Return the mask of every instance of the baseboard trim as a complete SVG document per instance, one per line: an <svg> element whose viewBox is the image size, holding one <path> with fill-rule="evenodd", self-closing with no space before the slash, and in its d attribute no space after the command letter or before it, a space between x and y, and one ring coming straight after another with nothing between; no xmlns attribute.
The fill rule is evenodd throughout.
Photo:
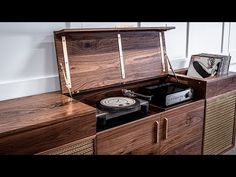
<svg viewBox="0 0 236 177"><path fill-rule="evenodd" d="M60 89L59 79L57 75L53 75L55 76L50 76L37 78L33 78L24 80L20 80L7 82L0 82L0 101L5 100L17 98L21 97L34 95L44 93L61 90Z"/></svg>

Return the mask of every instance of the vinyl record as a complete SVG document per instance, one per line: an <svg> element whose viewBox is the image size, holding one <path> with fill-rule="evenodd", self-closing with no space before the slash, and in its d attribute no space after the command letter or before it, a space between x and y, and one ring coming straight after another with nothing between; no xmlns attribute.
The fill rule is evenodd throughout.
<svg viewBox="0 0 236 177"><path fill-rule="evenodd" d="M109 97L101 100L97 103L97 107L100 109L106 110L109 111L120 111L130 109L136 108L136 107L140 106L140 101L134 98L124 97Z"/></svg>

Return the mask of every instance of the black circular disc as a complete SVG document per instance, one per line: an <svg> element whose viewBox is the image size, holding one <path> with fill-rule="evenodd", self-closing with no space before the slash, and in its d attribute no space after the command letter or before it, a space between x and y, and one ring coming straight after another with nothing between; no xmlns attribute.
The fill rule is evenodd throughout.
<svg viewBox="0 0 236 177"><path fill-rule="evenodd" d="M110 98L106 98L99 101L97 105L100 109L111 111L117 111L130 109L135 108L140 105L140 101L134 98L124 97L108 97Z"/></svg>

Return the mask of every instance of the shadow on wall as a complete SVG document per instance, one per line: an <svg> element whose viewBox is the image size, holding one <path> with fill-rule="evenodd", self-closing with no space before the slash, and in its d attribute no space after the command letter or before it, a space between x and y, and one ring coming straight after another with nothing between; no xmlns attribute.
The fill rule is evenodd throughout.
<svg viewBox="0 0 236 177"><path fill-rule="evenodd" d="M0 23L0 36L1 40L0 47L1 54L0 65L1 66L0 73L0 92L3 94L0 94L0 100L2 100L14 98L31 95L47 92L59 90L60 89L58 76L58 72L56 58L53 35L53 31L64 28L65 23Z"/></svg>
<svg viewBox="0 0 236 177"><path fill-rule="evenodd" d="M39 41L35 42L35 38L38 38L35 36L31 37L31 50L29 50L27 58L26 58L22 64L22 68L16 72L18 78L23 78L26 80L34 80L34 85L37 89L39 93L42 93L47 92L53 90L59 90L59 86L58 71L56 57L55 51L54 42L52 39L52 35L43 37L42 41ZM26 92L27 90L30 91L30 88L22 88L24 87L18 89L22 89L22 93Z"/></svg>
<svg viewBox="0 0 236 177"><path fill-rule="evenodd" d="M49 41L48 38L52 36L47 36L42 39L42 40L35 42L35 37L31 37L30 41L30 45L31 47L27 54L26 58L23 61L21 69L17 71L17 77L22 78L45 77L44 76L58 75L55 50L54 43L53 41Z"/></svg>

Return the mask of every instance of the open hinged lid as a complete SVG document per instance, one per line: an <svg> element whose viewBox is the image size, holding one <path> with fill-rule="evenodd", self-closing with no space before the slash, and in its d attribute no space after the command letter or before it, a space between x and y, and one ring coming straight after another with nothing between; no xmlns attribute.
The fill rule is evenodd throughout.
<svg viewBox="0 0 236 177"><path fill-rule="evenodd" d="M174 29L174 27L159 27L145 28L124 28L94 29L67 29L54 32L55 44L58 63L60 80L63 95L71 90L72 94L93 89L103 88L103 87L152 78L165 74L167 72L168 66L166 59L164 31Z"/></svg>

